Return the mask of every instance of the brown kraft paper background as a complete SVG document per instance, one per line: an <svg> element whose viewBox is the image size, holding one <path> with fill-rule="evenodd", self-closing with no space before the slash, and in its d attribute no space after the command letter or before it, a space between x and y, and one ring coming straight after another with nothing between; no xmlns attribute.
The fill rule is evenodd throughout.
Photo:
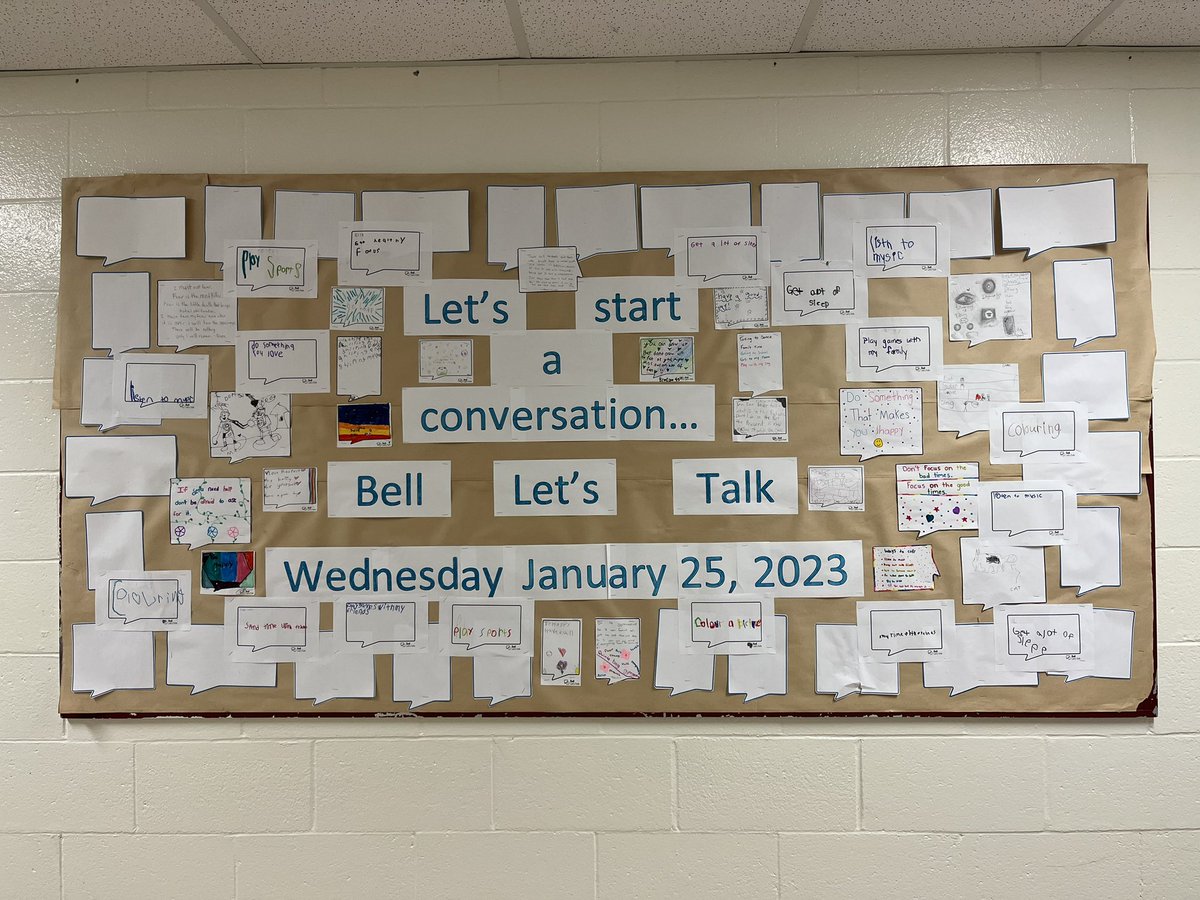
<svg viewBox="0 0 1200 900"><path fill-rule="evenodd" d="M675 600L536 601L537 618L583 618L582 687L539 685L540 621L535 628L532 695L490 707L472 696L471 659L452 659L452 700L419 707L416 715L865 714L1148 715L1154 707L1156 669L1150 436L1151 380L1155 348L1150 304L1145 165L1063 165L749 171L402 175L138 175L64 180L61 272L55 390L63 437L97 432L79 425L82 358L105 355L91 349L90 282L93 271L148 271L158 279L220 279L220 266L204 263L204 185L262 185L264 238L273 235L274 190L470 190L471 252L434 254L434 278L517 278L517 271L486 263L486 186L545 184L547 244L555 245L554 188L625 183L652 185L752 182L752 222L759 222L759 184L817 181L823 193L959 190L1117 179L1117 243L1050 250L1025 261L1024 251L999 251L990 259L952 260L952 273L1029 271L1032 285L1033 340L943 344L946 364L1017 362L1023 401L1041 400L1041 353L1070 350L1073 342L1056 340L1052 261L1113 257L1118 335L1089 342L1081 350L1128 350L1130 421L1093 421L1091 431L1137 429L1143 435L1143 490L1138 497L1082 496L1079 505L1121 507L1123 585L1086 593L1078 602L1136 611L1131 680L1042 676L1037 687L984 687L951 698L947 689L924 689L920 664L901 664L899 696L849 696L839 701L815 693L814 624L855 622L855 599L777 600L776 612L788 616L788 694L746 701L726 692L727 659L717 656L713 691L679 694L654 688L657 611ZM696 382L716 384L716 442L403 444L400 423L401 388L417 385L417 337L403 335L402 288L387 288L381 398L393 404L393 447L338 450L335 446L336 395L293 394L292 457L230 462L209 457L208 420L165 420L161 428L120 427L115 434L178 434L178 476L246 476L252 479L252 543L229 548L256 551L258 594L263 596L267 547L862 540L866 599L956 598L957 622L991 621L992 612L961 604L960 538L976 532L938 532L927 537L941 572L933 592L876 595L872 590L872 547L917 543L916 533L896 531L896 463L979 461L981 480L1020 478L1018 467L990 465L987 432L961 437L936 430L936 384L923 382L925 455L868 459L866 513L808 512L806 466L859 464L839 454L838 389L846 386L842 326L782 327L785 396L789 397L789 444L731 442L730 397L737 393L736 331L714 331L711 290L700 289L700 330L696 335ZM326 715L408 713L408 702L393 702L391 656L377 656L375 700L295 700L292 664L279 664L275 688L219 687L193 695L190 687L165 685L166 633L155 634L156 689L114 691L98 698L72 691L71 625L94 621L94 598L86 583L85 512L144 509L146 568L193 571L193 623L221 623L225 597L200 594L200 552L169 544L166 497L115 499L92 508L88 499L61 499L61 713L69 717L171 714ZM796 516L673 516L671 464L673 458L794 455L798 459L800 510ZM450 459L453 513L449 519L331 519L326 516L325 464L332 460ZM495 459L616 458L618 516L497 519L492 514L492 464ZM187 197L187 259L134 259L104 267L102 259L75 256L75 200L83 195ZM321 260L316 300L246 299L239 302L239 329L327 329L337 260ZM641 679L611 685L594 677L594 618L641 616ZM941 278L872 279L868 311L873 316L947 317L947 283ZM320 508L316 513L261 512L261 472L264 467L316 465ZM672 275L675 261L663 249L593 256L579 263L584 276ZM573 296L565 294L528 294L528 328L574 328ZM235 390L233 347L196 347L185 351L210 355L210 392ZM638 332L613 335L615 382L638 383ZM1076 589L1058 587L1058 549L1046 549L1047 602L1076 602ZM475 386L489 384L489 341L475 338ZM151 284L151 351L157 350L156 284ZM996 246L1000 246L999 208L993 193Z"/></svg>

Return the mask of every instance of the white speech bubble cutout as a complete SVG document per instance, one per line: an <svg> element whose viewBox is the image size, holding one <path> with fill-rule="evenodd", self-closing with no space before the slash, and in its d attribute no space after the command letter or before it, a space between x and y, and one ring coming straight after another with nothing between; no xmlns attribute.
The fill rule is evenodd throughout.
<svg viewBox="0 0 1200 900"><path fill-rule="evenodd" d="M382 643L411 643L417 639L417 605L411 602L389 601L347 601L345 609L345 639L347 643L355 643L364 648Z"/></svg>
<svg viewBox="0 0 1200 900"><path fill-rule="evenodd" d="M314 339L279 340L256 339L248 341L248 378L252 380L262 380L265 385L288 379L315 379L318 375L318 341Z"/></svg>
<svg viewBox="0 0 1200 900"><path fill-rule="evenodd" d="M496 603L488 606L477 604L452 604L451 609L450 644L463 647L468 651L488 646L511 647L523 643L521 606Z"/></svg>
<svg viewBox="0 0 1200 900"><path fill-rule="evenodd" d="M473 694L476 699L488 699L491 707L511 699L527 698L532 696L532 657L522 656L476 656L472 658L473 674Z"/></svg>
<svg viewBox="0 0 1200 900"><path fill-rule="evenodd" d="M1116 240L1115 178L1087 182L1027 187L999 187L998 193L1001 215L1002 245L1004 249L1025 249L1027 259L1053 248L1087 246L1111 243Z"/></svg>
<svg viewBox="0 0 1200 900"><path fill-rule="evenodd" d="M852 270L823 270L819 271L787 271L783 272L784 310L791 312L798 312L801 317L823 311L849 311L855 308L854 274Z"/></svg>
<svg viewBox="0 0 1200 900"><path fill-rule="evenodd" d="M1076 531L1073 540L1060 548L1060 584L1064 587L1077 586L1077 597L1104 587L1119 587L1122 583L1121 546L1121 507L1079 507L1076 516Z"/></svg>
<svg viewBox="0 0 1200 900"><path fill-rule="evenodd" d="M687 273L689 277L702 277L705 282L724 276L756 275L758 271L758 236L754 234L730 234L724 235L690 236L686 239L687 261Z"/></svg>
<svg viewBox="0 0 1200 900"><path fill-rule="evenodd" d="M294 247L239 245L235 251L235 261L236 271L235 282L238 287L249 287L251 292L270 287L284 288L301 287L305 281L307 247Z"/></svg>
<svg viewBox="0 0 1200 900"><path fill-rule="evenodd" d="M884 272L904 266L935 266L937 262L937 225L894 225L890 226L869 226L865 229L866 251L866 265L873 268L882 266Z"/></svg>
<svg viewBox="0 0 1200 900"><path fill-rule="evenodd" d="M1082 653L1081 615L1075 613L1055 613L1038 615L1021 615L1009 614L1006 619L1008 631L1009 651L1010 655L1023 655L1027 661L1050 655L1076 655Z"/></svg>
<svg viewBox="0 0 1200 900"><path fill-rule="evenodd" d="M686 654L681 651L679 619L680 611L675 608L661 608L659 612L655 661L655 676L654 685L656 689L670 689L670 697L696 690L709 691L713 690L716 654Z"/></svg>
<svg viewBox="0 0 1200 900"><path fill-rule="evenodd" d="M350 269L362 272L369 276L383 271L416 272L420 270L421 241L422 235L419 231L379 229L364 229L350 231Z"/></svg>
<svg viewBox="0 0 1200 900"><path fill-rule="evenodd" d="M242 662L231 660L225 652L224 639L224 625L192 625L188 630L167 632L167 655L166 684L192 687L191 694L195 695L217 687L275 687L277 682L277 666L271 663Z"/></svg>
<svg viewBox="0 0 1200 900"><path fill-rule="evenodd" d="M1132 666L1135 613L1132 609L1093 609L1093 664L1087 669L1066 671L1066 683L1071 683L1078 680L1091 677L1126 680L1132 678Z"/></svg>
<svg viewBox="0 0 1200 900"><path fill-rule="evenodd" d="M1006 411L1001 413L1002 429L1002 449L1006 452L1019 452L1021 457L1044 451L1055 451L1066 452L1075 451L1076 415L1073 410L1058 410L1060 411L1032 412ZM1066 434L1069 439L1069 445L1062 445L1060 436Z"/></svg>
<svg viewBox="0 0 1200 900"><path fill-rule="evenodd" d="M148 348L150 344L150 292L151 276L149 272L95 272L91 279L91 305L92 349L107 349L112 356L130 350Z"/></svg>
<svg viewBox="0 0 1200 900"><path fill-rule="evenodd" d="M992 531L1006 533L1011 537L1033 531L1062 531L1065 527L1065 493L1061 490L1048 489L1040 490L991 491L989 499L991 505Z"/></svg>
<svg viewBox="0 0 1200 900"><path fill-rule="evenodd" d="M926 326L863 326L858 329L859 367L866 369L873 369L878 372L897 367L918 367L931 365L930 343L931 339L930 328ZM865 344L864 337L869 334L872 345ZM895 358L884 365L878 363Z"/></svg>
<svg viewBox="0 0 1200 900"><path fill-rule="evenodd" d="M155 639L152 631L102 629L91 623L79 623L72 626L72 691L79 693L90 692L93 700L114 690L153 690L155 686Z"/></svg>
<svg viewBox="0 0 1200 900"><path fill-rule="evenodd" d="M168 496L171 482L176 476L177 455L176 436L172 435L133 436L70 436L65 439L64 460L64 496L71 498L92 497L92 507L118 497Z"/></svg>
<svg viewBox="0 0 1200 900"><path fill-rule="evenodd" d="M76 209L76 255L83 257L103 257L105 266L136 258L181 258L185 256L186 197L120 197L86 196L78 198Z"/></svg>
<svg viewBox="0 0 1200 900"><path fill-rule="evenodd" d="M350 653L335 653L328 649L331 642L331 633L320 632L321 653L295 662L294 691L296 699L313 699L314 706L336 699L373 699L377 694L374 656Z"/></svg>
<svg viewBox="0 0 1200 900"><path fill-rule="evenodd" d="M775 653L752 655L732 655L728 657L728 672L727 676L728 690L731 695L744 694L744 704L771 695L787 695L788 652L787 637L787 615L778 614L774 616Z"/></svg>
<svg viewBox="0 0 1200 900"><path fill-rule="evenodd" d="M110 618L121 620L126 626L132 622L153 619L178 619L185 599L185 592L178 578L111 578L108 583L108 605Z"/></svg>
<svg viewBox="0 0 1200 900"><path fill-rule="evenodd" d="M691 622L691 641L711 648L730 643L761 643L763 639L763 608L761 602L749 601L693 601L689 607Z"/></svg>
<svg viewBox="0 0 1200 900"><path fill-rule="evenodd" d="M450 657L444 653L439 629L430 628L428 647L423 653L393 653L393 701L398 702L408 702L410 711L433 702L446 702L451 699L452 693Z"/></svg>
<svg viewBox="0 0 1200 900"><path fill-rule="evenodd" d="M925 609L885 610L878 609L870 610L871 649L877 651L886 650L889 657L911 650L939 650L943 648L942 615L940 608Z"/></svg>
<svg viewBox="0 0 1200 900"><path fill-rule="evenodd" d="M293 607L274 605L268 607L238 607L236 622L238 647L250 647L252 652L270 648L289 647L308 647L308 607L301 606Z"/></svg>
<svg viewBox="0 0 1200 900"><path fill-rule="evenodd" d="M1059 340L1073 340L1075 348L1098 338L1116 336L1115 290L1112 258L1077 260L1058 260L1053 263L1053 276L1056 322L1056 335Z"/></svg>

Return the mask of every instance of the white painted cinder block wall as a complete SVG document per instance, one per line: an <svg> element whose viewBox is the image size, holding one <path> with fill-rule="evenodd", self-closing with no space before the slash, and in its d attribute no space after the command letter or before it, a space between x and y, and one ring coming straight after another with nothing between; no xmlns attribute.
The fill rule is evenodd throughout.
<svg viewBox="0 0 1200 900"><path fill-rule="evenodd" d="M619 897L982 896L1195 897L1200 883L1200 599L1193 588L1200 555L1194 512L1200 473L1200 427L1193 412L1200 384L1200 52L1059 52L724 62L187 72L0 78L0 711L0 895L7 897ZM56 295L60 178L133 172L306 172L672 169L1113 161L1149 163L1154 300L1159 346L1155 402L1161 707L1157 721L480 720L63 722L57 717L57 424L50 407L55 305L88 299Z"/></svg>

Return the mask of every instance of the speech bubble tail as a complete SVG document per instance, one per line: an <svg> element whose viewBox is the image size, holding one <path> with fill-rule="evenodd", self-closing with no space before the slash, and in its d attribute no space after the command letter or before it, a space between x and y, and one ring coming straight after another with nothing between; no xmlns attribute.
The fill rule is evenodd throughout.
<svg viewBox="0 0 1200 900"><path fill-rule="evenodd" d="M193 550L210 545L212 541L205 539L196 540L194 539L188 542L188 549Z"/></svg>
<svg viewBox="0 0 1200 900"><path fill-rule="evenodd" d="M105 267L132 259L132 256L116 257L106 256L103 264Z"/></svg>
<svg viewBox="0 0 1200 900"><path fill-rule="evenodd" d="M934 528L932 529L927 529L919 528L917 535L918 539L922 538L931 534L936 533L939 529Z"/></svg>
<svg viewBox="0 0 1200 900"><path fill-rule="evenodd" d="M1069 684L1076 681L1087 678L1094 677L1091 673L1081 672L1067 672L1065 682Z"/></svg>
<svg viewBox="0 0 1200 900"><path fill-rule="evenodd" d="M1116 586L1114 585L1109 585L1098 583L1093 584L1083 585L1078 586L1077 596L1081 596L1103 587L1110 586Z"/></svg>
<svg viewBox="0 0 1200 900"><path fill-rule="evenodd" d="M843 686L835 691L835 702L843 699L851 695L860 693L861 689L859 686Z"/></svg>
<svg viewBox="0 0 1200 900"><path fill-rule="evenodd" d="M110 693L115 690L117 686L110 686L108 687L95 687L91 689L91 696L93 700Z"/></svg>
<svg viewBox="0 0 1200 900"><path fill-rule="evenodd" d="M902 653L911 648L903 648L901 649L893 649L888 651L888 658Z"/></svg>
<svg viewBox="0 0 1200 900"><path fill-rule="evenodd" d="M518 262L513 260L503 260L503 267L502 271L509 271L518 268Z"/></svg>
<svg viewBox="0 0 1200 900"><path fill-rule="evenodd" d="M706 275L703 276L703 282L707 283L712 280L722 277L722 273L716 273L718 274Z"/></svg>
<svg viewBox="0 0 1200 900"><path fill-rule="evenodd" d="M1034 654L1027 654L1025 658L1026 661L1029 661L1041 658L1043 654L1039 653Z"/></svg>
<svg viewBox="0 0 1200 900"><path fill-rule="evenodd" d="M870 452L861 454L859 458L860 462L869 460L881 455L883 455L882 452Z"/></svg>
<svg viewBox="0 0 1200 900"><path fill-rule="evenodd" d="M672 686L670 696L675 696L693 691L697 689L696 687L688 686L681 687L679 686Z"/></svg>
<svg viewBox="0 0 1200 900"><path fill-rule="evenodd" d="M208 690L217 685L206 685L208 686L193 685L190 694L193 696Z"/></svg>
<svg viewBox="0 0 1200 900"><path fill-rule="evenodd" d="M949 695L949 697L953 698L969 692L975 689L979 685L973 685L966 687L952 686Z"/></svg>
<svg viewBox="0 0 1200 900"><path fill-rule="evenodd" d="M101 497L97 495L98 496L93 496L90 506L96 506L113 499L118 495L106 496Z"/></svg>
<svg viewBox="0 0 1200 900"><path fill-rule="evenodd" d="M959 439L984 430L983 428L975 428L968 431L958 431L956 437Z"/></svg>
<svg viewBox="0 0 1200 900"><path fill-rule="evenodd" d="M972 348L976 346L990 341L992 338L986 338L976 339L973 337L968 340L968 348Z"/></svg>

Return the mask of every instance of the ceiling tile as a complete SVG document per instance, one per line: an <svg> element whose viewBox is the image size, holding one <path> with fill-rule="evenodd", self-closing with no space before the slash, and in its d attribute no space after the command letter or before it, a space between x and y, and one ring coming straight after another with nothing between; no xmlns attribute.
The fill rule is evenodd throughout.
<svg viewBox="0 0 1200 900"><path fill-rule="evenodd" d="M504 0L254 0L210 0L212 6L265 63L386 62L430 60L466 60L516 57L517 51Z"/></svg>
<svg viewBox="0 0 1200 900"><path fill-rule="evenodd" d="M11 1L0 4L0 70L77 69L115 67L231 64L251 62L191 0L104 0L103 4L82 3L77 0L42 0L36 3Z"/></svg>
<svg viewBox="0 0 1200 900"><path fill-rule="evenodd" d="M1195 0L1126 0L1083 42L1089 45L1152 46L1194 46L1200 43L1200 17Z"/></svg>
<svg viewBox="0 0 1200 900"><path fill-rule="evenodd" d="M1107 0L1056 0L1052 3L1041 0L823 0L803 49L807 51L873 51L992 48L1065 45L1107 5Z"/></svg>
<svg viewBox="0 0 1200 900"><path fill-rule="evenodd" d="M519 7L533 58L679 56L773 52L789 51L807 5L803 0L757 0L751 3L736 3L725 0L519 0Z"/></svg>

